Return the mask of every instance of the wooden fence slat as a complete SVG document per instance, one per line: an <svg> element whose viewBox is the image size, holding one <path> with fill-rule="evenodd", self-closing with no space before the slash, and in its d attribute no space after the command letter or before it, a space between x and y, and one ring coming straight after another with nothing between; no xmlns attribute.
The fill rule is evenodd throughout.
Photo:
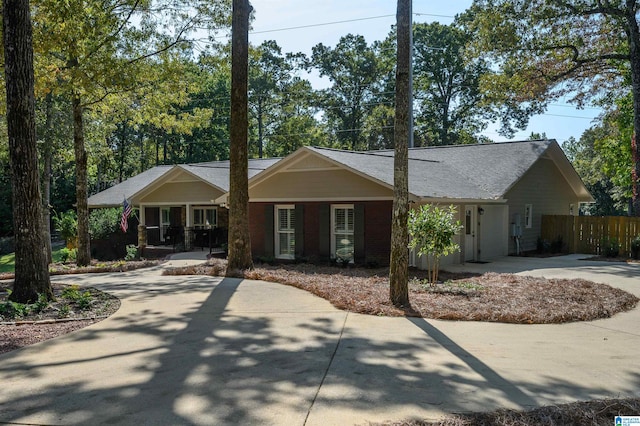
<svg viewBox="0 0 640 426"><path fill-rule="evenodd" d="M579 253L599 255L603 255L607 242L614 238L620 245L620 256L631 256L631 240L640 234L640 218L636 217L614 216L605 217L585 216L543 215L541 236L543 240L551 242L561 237L569 253Z"/></svg>

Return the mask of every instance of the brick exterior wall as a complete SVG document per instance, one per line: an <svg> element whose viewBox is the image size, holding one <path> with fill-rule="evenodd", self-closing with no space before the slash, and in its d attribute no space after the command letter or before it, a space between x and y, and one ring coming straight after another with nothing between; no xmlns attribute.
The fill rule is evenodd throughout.
<svg viewBox="0 0 640 426"><path fill-rule="evenodd" d="M249 210L249 221L252 249L252 253L255 258L265 256L265 208L272 207L277 204L291 204L304 206L304 251L303 256L311 261L316 261L321 259L319 252L320 240L320 206L330 204L364 204L365 216L365 249L364 258L366 263L376 263L380 265L387 265L389 261L390 245L392 201L388 201L340 202L333 203L319 202L289 203L250 203Z"/></svg>

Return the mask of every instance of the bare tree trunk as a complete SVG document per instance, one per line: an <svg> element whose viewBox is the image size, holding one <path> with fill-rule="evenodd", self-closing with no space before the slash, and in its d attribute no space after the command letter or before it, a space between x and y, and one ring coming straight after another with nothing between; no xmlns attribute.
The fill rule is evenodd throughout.
<svg viewBox="0 0 640 426"><path fill-rule="evenodd" d="M392 220L390 269L390 300L396 306L409 307L408 282L408 149L410 133L410 105L412 96L410 92L411 34L411 0L397 0L397 53L395 121L394 136L395 149L394 164L394 194Z"/></svg>
<svg viewBox="0 0 640 426"><path fill-rule="evenodd" d="M248 211L248 90L248 38L249 16L251 8L248 0L233 0L232 41L232 73L231 96L230 155L230 172L228 262L227 275L234 275L240 270L253 268L249 230Z"/></svg>
<svg viewBox="0 0 640 426"><path fill-rule="evenodd" d="M51 186L52 162L53 149L52 126L52 107L53 99L50 93L45 98L46 106L45 134L43 138L44 142L43 149L43 170L42 174L43 208L43 228L45 243L45 252L48 265L52 262L51 229L50 194Z"/></svg>
<svg viewBox="0 0 640 426"><path fill-rule="evenodd" d="M46 258L43 227L42 201L39 184L35 124L35 107L32 34L31 20L28 0L3 0L3 30L5 81L7 105L7 124L8 128L15 244L15 278L11 300L23 303L36 301L40 293L49 298L53 297Z"/></svg>
<svg viewBox="0 0 640 426"><path fill-rule="evenodd" d="M640 29L636 20L636 12L634 2L627 2L627 9L626 18L629 29L627 33L629 41L631 73L633 104L633 110L634 116L633 120L634 130L631 143L632 165L632 208L634 216L640 216L640 150L637 142L637 138L640 133Z"/></svg>
<svg viewBox="0 0 640 426"><path fill-rule="evenodd" d="M90 264L90 254L88 198L87 157L84 140L83 117L82 105L80 97L76 93L72 100L74 131L74 146L76 165L76 197L77 219L77 257L76 262L78 266L86 266Z"/></svg>

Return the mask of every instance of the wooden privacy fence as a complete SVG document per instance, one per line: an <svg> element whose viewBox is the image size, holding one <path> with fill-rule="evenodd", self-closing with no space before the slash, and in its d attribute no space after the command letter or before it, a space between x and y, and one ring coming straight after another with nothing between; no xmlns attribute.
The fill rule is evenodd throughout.
<svg viewBox="0 0 640 426"><path fill-rule="evenodd" d="M561 237L566 250L572 253L582 253L599 255L603 254L607 243L614 238L620 245L620 255L631 256L631 240L640 234L640 217L610 216L599 217L595 216L578 216L542 215L542 239L551 242Z"/></svg>

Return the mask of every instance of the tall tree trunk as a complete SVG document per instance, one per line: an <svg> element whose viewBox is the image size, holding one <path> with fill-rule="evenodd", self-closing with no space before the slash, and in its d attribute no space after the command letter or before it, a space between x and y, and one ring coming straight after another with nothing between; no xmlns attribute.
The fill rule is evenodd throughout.
<svg viewBox="0 0 640 426"><path fill-rule="evenodd" d="M248 212L248 90L248 30L251 7L248 0L233 0L232 37L232 69L231 102L230 147L230 170L228 263L227 274L234 275L238 270L253 269L249 229Z"/></svg>
<svg viewBox="0 0 640 426"><path fill-rule="evenodd" d="M263 158L263 149L264 145L263 136L263 99L259 97L258 102L257 118L258 120L258 154L259 158Z"/></svg>
<svg viewBox="0 0 640 426"><path fill-rule="evenodd" d="M626 17L629 28L628 33L628 42L629 40L633 104L633 110L634 116L633 120L634 130L631 143L632 165L632 204L634 216L640 216L640 150L637 142L637 138L640 133L640 30L636 18L635 2L628 1Z"/></svg>
<svg viewBox="0 0 640 426"><path fill-rule="evenodd" d="M44 142L43 147L43 170L42 174L43 208L43 228L45 243L45 252L48 265L52 262L51 231L50 191L51 187L52 161L53 152L52 123L52 109L53 99L50 92L46 97L46 113L45 126L43 138Z"/></svg>
<svg viewBox="0 0 640 426"><path fill-rule="evenodd" d="M49 298L53 297L44 246L42 202L39 183L35 125L35 108L32 33L31 20L28 0L3 0L3 30L5 81L7 105L7 124L8 128L15 244L15 277L11 299L23 303L36 301L40 293Z"/></svg>
<svg viewBox="0 0 640 426"><path fill-rule="evenodd" d="M397 57L396 80L396 97L394 139L395 146L394 167L394 193L392 221L390 267L390 300L396 306L409 307L408 282L408 149L410 133L410 106L412 94L410 93L411 33L411 17L412 9L411 0L397 0Z"/></svg>
<svg viewBox="0 0 640 426"><path fill-rule="evenodd" d="M79 95L75 94L72 100L74 136L74 146L76 165L76 197L77 219L77 257L76 261L78 266L86 266L90 264L90 252L88 198L87 157L84 140L83 115L81 100Z"/></svg>
<svg viewBox="0 0 640 426"><path fill-rule="evenodd" d="M120 183L123 181L124 169L124 164L126 155L127 135L127 130L125 122L121 123L120 146L119 165L118 163L119 171L119 178L118 182Z"/></svg>

